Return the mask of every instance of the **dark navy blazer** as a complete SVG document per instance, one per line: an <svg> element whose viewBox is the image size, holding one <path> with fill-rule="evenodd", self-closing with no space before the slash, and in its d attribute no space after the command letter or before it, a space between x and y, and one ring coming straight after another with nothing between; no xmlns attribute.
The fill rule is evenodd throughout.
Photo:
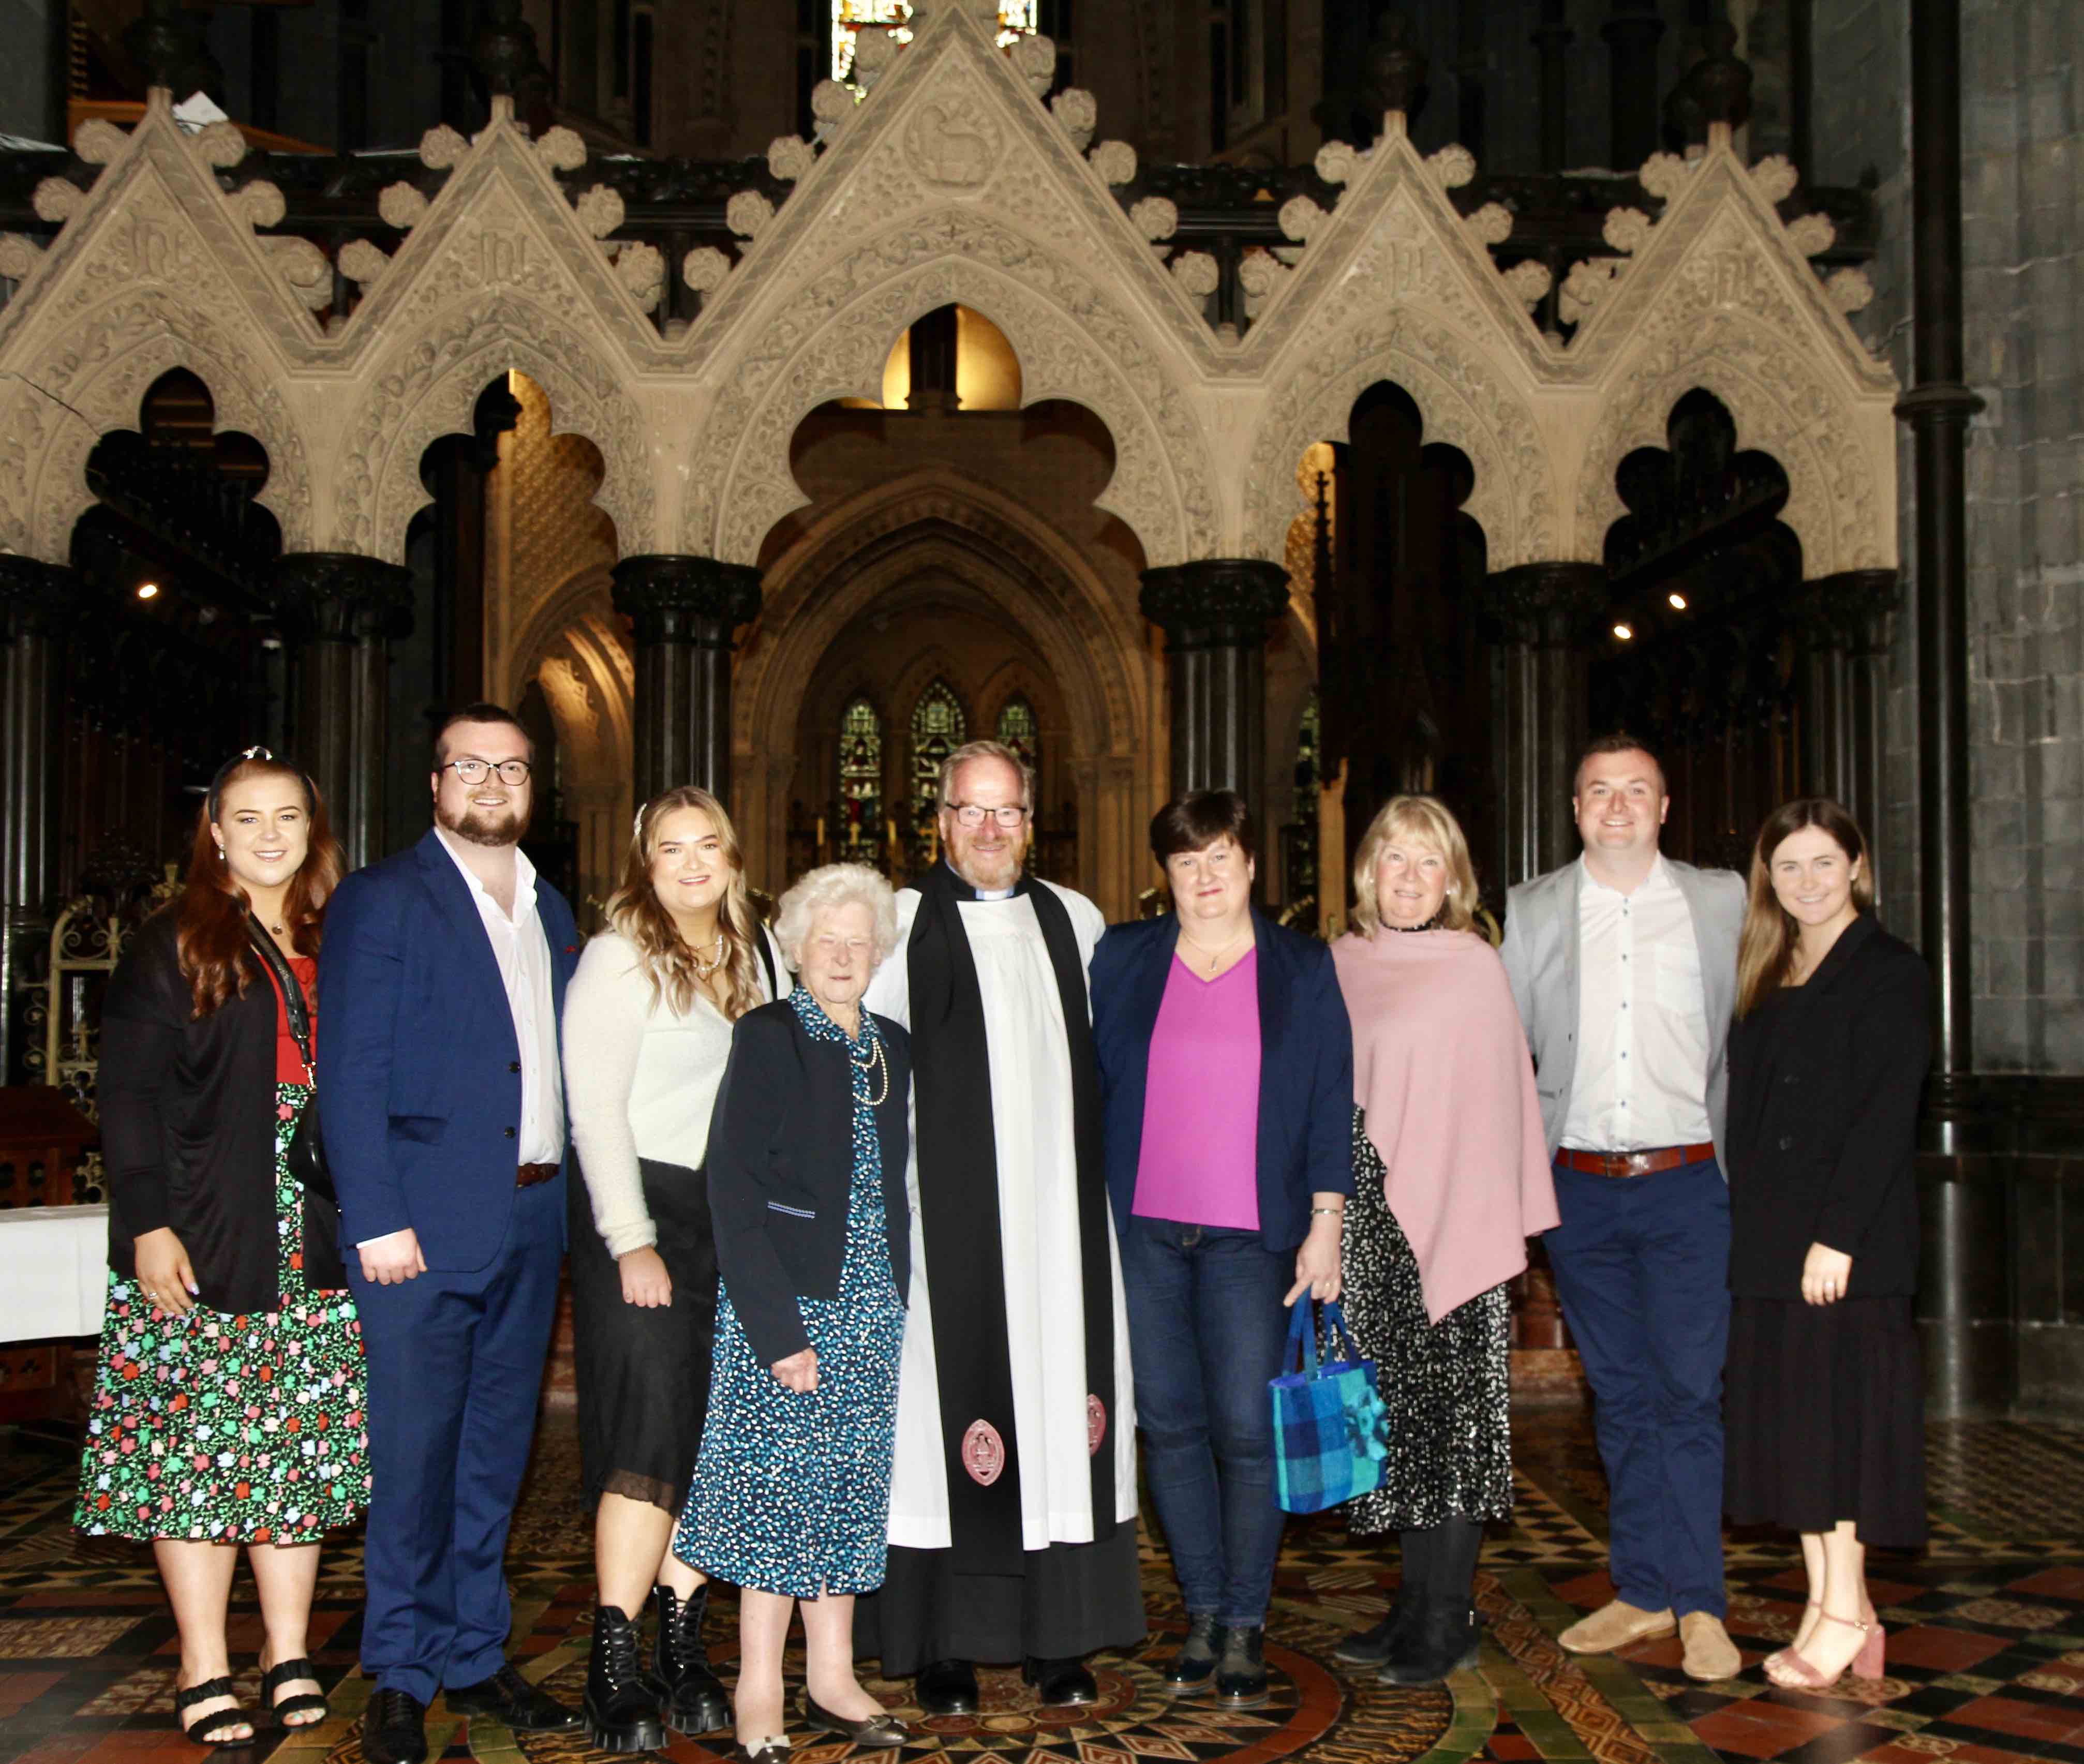
<svg viewBox="0 0 2084 1764"><path fill-rule="evenodd" d="M346 878L328 902L320 963L318 1072L324 1144L342 1206L344 1248L411 1226L430 1269L470 1272L489 1266L505 1238L515 1201L521 1101L519 1051L508 998L493 949L469 887L433 829L413 847ZM570 905L539 876L536 909L549 948L553 1005L559 1017L579 945Z"/></svg>
<svg viewBox="0 0 2084 1764"><path fill-rule="evenodd" d="M1278 1251L1298 1247L1307 1233L1313 1193L1353 1193L1352 1123L1354 1098L1350 1025L1328 945L1276 924L1256 910L1254 913L1261 1053L1256 1157L1260 1228L1267 1248ZM1179 938L1179 920L1171 914L1109 928L1089 965L1095 1038L1100 1074L1108 1184L1118 1231L1127 1229L1138 1171L1151 1042Z"/></svg>

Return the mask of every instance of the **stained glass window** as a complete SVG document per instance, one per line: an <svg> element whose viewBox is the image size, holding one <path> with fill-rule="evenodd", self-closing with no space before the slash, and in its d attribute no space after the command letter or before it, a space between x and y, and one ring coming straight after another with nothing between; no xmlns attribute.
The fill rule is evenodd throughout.
<svg viewBox="0 0 2084 1764"><path fill-rule="evenodd" d="M967 739L967 720L959 700L946 681L936 678L921 693L912 715L911 803L914 833L923 840L934 828L938 805L938 775L942 762Z"/></svg>
<svg viewBox="0 0 2084 1764"><path fill-rule="evenodd" d="M995 731L996 739L1019 755L1035 776L1034 802L1039 813L1044 801L1040 775L1038 721L1031 704L1023 695L1014 695L999 711Z"/></svg>
<svg viewBox="0 0 2084 1764"><path fill-rule="evenodd" d="M913 11L910 0L831 0L832 36L831 78L849 82L854 64L855 34L864 27L890 27L896 41L909 42L912 34L907 25ZM1036 31L1039 0L1005 0L998 10L1000 28L996 37L1001 49L1010 46L1018 37Z"/></svg>
<svg viewBox="0 0 2084 1764"><path fill-rule="evenodd" d="M858 696L847 705L841 720L838 753L840 789L839 819L835 840L841 861L875 863L883 845L883 729L879 716L866 696Z"/></svg>

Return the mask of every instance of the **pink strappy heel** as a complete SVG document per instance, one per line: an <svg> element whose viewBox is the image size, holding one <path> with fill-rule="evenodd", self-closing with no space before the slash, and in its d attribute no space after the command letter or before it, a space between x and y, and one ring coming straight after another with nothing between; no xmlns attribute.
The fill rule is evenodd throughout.
<svg viewBox="0 0 2084 1764"><path fill-rule="evenodd" d="M1781 1650L1775 1656L1794 1682L1783 1686L1819 1692L1832 1689L1848 1670L1856 1678L1870 1681L1882 1677L1885 1665L1885 1632L1878 1619L1870 1622L1845 1619L1823 1610L1819 1613L1823 1620L1859 1631L1865 1639L1858 1652L1845 1669L1828 1678L1794 1649Z"/></svg>

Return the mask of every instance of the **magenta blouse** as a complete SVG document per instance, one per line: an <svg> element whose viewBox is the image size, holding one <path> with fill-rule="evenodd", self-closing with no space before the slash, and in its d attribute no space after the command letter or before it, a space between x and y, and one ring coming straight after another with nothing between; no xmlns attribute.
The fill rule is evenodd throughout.
<svg viewBox="0 0 2084 1764"><path fill-rule="evenodd" d="M1261 1045L1256 949L1219 977L1205 982L1175 954L1150 1047L1142 1134L1133 1214L1186 1224L1251 1230L1260 1229L1256 1167Z"/></svg>

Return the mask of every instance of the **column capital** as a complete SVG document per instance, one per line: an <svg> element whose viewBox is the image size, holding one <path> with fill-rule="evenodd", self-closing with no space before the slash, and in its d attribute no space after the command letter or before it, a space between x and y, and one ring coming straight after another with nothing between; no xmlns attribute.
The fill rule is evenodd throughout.
<svg viewBox="0 0 2084 1764"><path fill-rule="evenodd" d="M1289 578L1284 565L1264 560L1212 558L1146 569L1142 573L1140 607L1144 616L1165 630L1169 650L1224 645L1263 645L1267 621L1286 609L1290 597Z"/></svg>
<svg viewBox="0 0 2084 1764"><path fill-rule="evenodd" d="M277 611L289 635L297 640L348 643L405 637L411 630L413 583L406 567L354 552L311 552L283 554L273 566Z"/></svg>
<svg viewBox="0 0 2084 1764"><path fill-rule="evenodd" d="M1852 654L1876 654L1887 651L1888 621L1900 603L1901 584L1897 569L1871 569L1846 571L1803 583L1795 615L1804 637L1823 647L1843 649Z"/></svg>
<svg viewBox="0 0 2084 1764"><path fill-rule="evenodd" d="M612 567L613 603L617 611L631 620L637 642L648 644L680 639L711 647L730 648L735 628L756 617L762 606L761 573L756 566L734 564L699 555L654 553L625 556Z"/></svg>
<svg viewBox="0 0 2084 1764"><path fill-rule="evenodd" d="M74 611L81 584L71 569L15 553L0 554L0 641L11 642L23 632L49 633Z"/></svg>
<svg viewBox="0 0 2084 1764"><path fill-rule="evenodd" d="M1483 611L1508 642L1569 647L1605 604L1608 579L1604 565L1587 561L1545 560L1489 573L1480 591Z"/></svg>

